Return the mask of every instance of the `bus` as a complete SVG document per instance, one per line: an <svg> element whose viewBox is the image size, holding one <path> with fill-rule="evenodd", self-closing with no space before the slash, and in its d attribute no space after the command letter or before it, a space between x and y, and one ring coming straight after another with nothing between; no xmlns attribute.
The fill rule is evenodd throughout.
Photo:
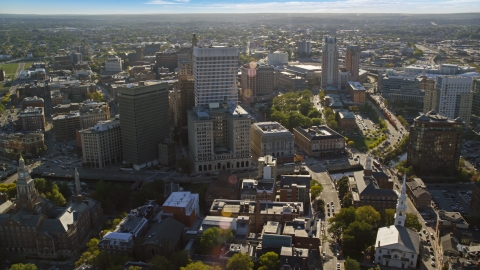
<svg viewBox="0 0 480 270"><path fill-rule="evenodd" d="M284 163L284 167L296 166L295 165L295 163Z"/></svg>

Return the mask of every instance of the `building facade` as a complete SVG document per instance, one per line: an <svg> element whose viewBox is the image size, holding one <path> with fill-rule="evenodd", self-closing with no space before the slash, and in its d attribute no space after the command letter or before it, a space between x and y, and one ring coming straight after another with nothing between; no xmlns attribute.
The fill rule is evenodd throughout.
<svg viewBox="0 0 480 270"><path fill-rule="evenodd" d="M158 144L169 137L168 96L168 83L153 83L142 82L131 88L117 88L120 115L123 158L124 162L131 163L136 170L148 166L154 165L158 163Z"/></svg>
<svg viewBox="0 0 480 270"><path fill-rule="evenodd" d="M121 58L117 57L113 58L111 58L106 60L105 63L105 71L108 72L121 72L122 70L123 61Z"/></svg>
<svg viewBox="0 0 480 270"><path fill-rule="evenodd" d="M256 160L260 157L270 155L276 158L278 163L293 162L294 152L294 145L295 143L293 134L287 129L277 122L259 122L251 125L251 130L250 134L251 138L251 150L253 159Z"/></svg>
<svg viewBox="0 0 480 270"><path fill-rule="evenodd" d="M366 90L363 86L363 85L358 82L354 81L352 82L348 82L347 84L347 88L348 92L350 95L353 102L356 103L362 104L365 103L366 95Z"/></svg>
<svg viewBox="0 0 480 270"><path fill-rule="evenodd" d="M249 169L251 165L250 131L251 119L250 115L240 106L230 103L223 102L223 104L211 103L207 109L196 107L192 110L188 112L188 138L190 157L194 164L194 170L196 173L201 172L209 172L221 170Z"/></svg>
<svg viewBox="0 0 480 270"><path fill-rule="evenodd" d="M409 197L412 201L417 209L424 209L430 206L432 201L432 197L424 183L421 178L414 178L413 181L407 182L407 193Z"/></svg>
<svg viewBox="0 0 480 270"><path fill-rule="evenodd" d="M412 166L417 175L446 174L454 172L458 168L462 145L462 136L465 123L459 118L453 120L440 115L433 111L413 119L415 120L409 131L409 139L407 153L407 166Z"/></svg>
<svg viewBox="0 0 480 270"><path fill-rule="evenodd" d="M53 123L56 140L72 139L76 138L76 131L81 129L80 122L80 114L78 111L70 113L58 115L53 118Z"/></svg>
<svg viewBox="0 0 480 270"><path fill-rule="evenodd" d="M466 77L443 75L435 76L434 83L435 89L429 93L433 96L429 97L429 102L424 104L424 112L433 110L443 116L453 119L460 117L465 123L465 128L469 126L472 112L473 95L472 88L472 78ZM431 107L425 107L429 105Z"/></svg>
<svg viewBox="0 0 480 270"><path fill-rule="evenodd" d="M276 52L272 53L269 53L267 56L267 61L269 65L273 65L286 64L288 63L288 59L289 57L288 53L284 52Z"/></svg>
<svg viewBox="0 0 480 270"><path fill-rule="evenodd" d="M345 68L350 72L351 76L350 80L356 82L359 80L359 73L360 53L360 47L358 46L347 46L346 50L345 59Z"/></svg>
<svg viewBox="0 0 480 270"><path fill-rule="evenodd" d="M22 101L22 110L24 110L28 107L37 107L44 108L44 99L39 97L33 96L35 97L25 97Z"/></svg>
<svg viewBox="0 0 480 270"><path fill-rule="evenodd" d="M211 103L222 103L225 98L230 102L237 104L238 100L237 74L238 70L238 49L229 47L213 47L205 48L193 47L193 73L195 82L195 106L206 106Z"/></svg>
<svg viewBox="0 0 480 270"><path fill-rule="evenodd" d="M298 127L294 128L293 132L296 144L306 153L312 156L319 156L325 153L339 152L344 151L345 147L345 138L340 134L335 131L324 125L319 126L305 127Z"/></svg>
<svg viewBox="0 0 480 270"><path fill-rule="evenodd" d="M102 168L122 161L122 147L120 121L118 120L99 121L94 127L80 131L83 158L83 162L87 167Z"/></svg>
<svg viewBox="0 0 480 270"><path fill-rule="evenodd" d="M23 131L28 130L42 130L44 129L45 119L44 111L43 107L29 107L19 113L19 119L21 123L22 129Z"/></svg>
<svg viewBox="0 0 480 270"><path fill-rule="evenodd" d="M158 68L167 68L171 71L174 71L178 66L178 57L176 52L172 51L167 51L163 52L157 52L155 55L155 62L156 60L155 66Z"/></svg>
<svg viewBox="0 0 480 270"><path fill-rule="evenodd" d="M32 133L23 134L19 133L13 134L0 134L0 155L11 158L16 157L21 154L27 156L37 156L45 151L44 136L43 132L30 132Z"/></svg>
<svg viewBox="0 0 480 270"><path fill-rule="evenodd" d="M336 37L326 36L324 38L324 44L322 48L322 77L321 88L325 89L329 86L337 87L339 70L338 65L338 47Z"/></svg>
<svg viewBox="0 0 480 270"><path fill-rule="evenodd" d="M297 43L297 56L300 57L307 57L310 55L311 51L311 42L309 41L303 40L298 42Z"/></svg>
<svg viewBox="0 0 480 270"><path fill-rule="evenodd" d="M256 102L261 100L258 100L259 96L272 95L274 87L273 81L274 81L274 66L259 65L255 63L250 63L252 64L247 64L241 68L241 90L240 94L241 96L242 102L247 103Z"/></svg>

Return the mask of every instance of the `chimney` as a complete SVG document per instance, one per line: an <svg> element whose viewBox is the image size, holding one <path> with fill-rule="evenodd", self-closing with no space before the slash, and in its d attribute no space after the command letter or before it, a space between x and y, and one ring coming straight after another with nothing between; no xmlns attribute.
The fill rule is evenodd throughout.
<svg viewBox="0 0 480 270"><path fill-rule="evenodd" d="M302 269L307 269L307 259L306 258L302 258Z"/></svg>
<svg viewBox="0 0 480 270"><path fill-rule="evenodd" d="M380 241L378 241L378 246L380 246Z"/></svg>

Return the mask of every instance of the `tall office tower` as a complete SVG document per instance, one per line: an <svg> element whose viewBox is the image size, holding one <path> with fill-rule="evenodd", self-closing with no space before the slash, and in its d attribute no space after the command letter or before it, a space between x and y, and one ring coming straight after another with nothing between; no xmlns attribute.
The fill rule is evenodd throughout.
<svg viewBox="0 0 480 270"><path fill-rule="evenodd" d="M228 102L238 104L238 89L237 84L238 62L238 48L210 46L205 48L193 47L193 69L195 88L195 106L207 106L211 103L223 103L226 97Z"/></svg>
<svg viewBox="0 0 480 270"><path fill-rule="evenodd" d="M436 100L437 96L434 94L436 93L435 88L435 82L433 79L429 79L427 76L423 75L421 77L420 75L421 81L421 88L424 92L424 104L423 113L425 114L432 110L433 109L432 104L436 104Z"/></svg>
<svg viewBox="0 0 480 270"><path fill-rule="evenodd" d="M472 116L471 123L472 121L472 126L477 132L480 131L480 79L475 79L473 82L472 93L473 91L472 111Z"/></svg>
<svg viewBox="0 0 480 270"><path fill-rule="evenodd" d="M466 123L465 127L469 127L472 110L473 93L472 90L472 78L449 75L441 75L434 78L435 85L435 89L426 94L425 100L429 100L424 103L424 112L433 110L443 116L453 119L459 117Z"/></svg>
<svg viewBox="0 0 480 270"><path fill-rule="evenodd" d="M126 88L120 87L117 88L117 95L119 106L121 129L123 160L128 163L132 163L134 168L138 170L144 167L154 165L158 163L158 144L169 137L168 94L168 83L157 83L139 82L139 85L133 85Z"/></svg>
<svg viewBox="0 0 480 270"><path fill-rule="evenodd" d="M143 58L143 48L140 46L136 48L136 59L137 61L141 61Z"/></svg>
<svg viewBox="0 0 480 270"><path fill-rule="evenodd" d="M359 46L348 46L346 50L345 61L345 68L350 72L352 77L351 77L350 81L356 82L358 81L359 73L360 52L360 50Z"/></svg>
<svg viewBox="0 0 480 270"><path fill-rule="evenodd" d="M414 123L410 128L410 132L407 153L407 166L412 166L418 175L442 174L455 172L459 164L459 160L462 146L462 135L465 124L460 117L454 120L440 115L433 111L429 112L414 119ZM438 179L432 179L433 182ZM421 178L426 182L426 179Z"/></svg>
<svg viewBox="0 0 480 270"><path fill-rule="evenodd" d="M274 79L274 67L269 65L259 65L256 63L247 64L241 68L241 96L242 102L248 103L262 101L262 96L270 95L273 93ZM267 98L272 100L272 97Z"/></svg>
<svg viewBox="0 0 480 270"><path fill-rule="evenodd" d="M171 71L174 71L178 66L178 57L176 52L174 51L166 51L162 52L157 52L156 55L156 62L155 66L157 69L158 72L158 68L167 68Z"/></svg>
<svg viewBox="0 0 480 270"><path fill-rule="evenodd" d="M250 131L251 119L250 115L240 106L236 104L225 101L221 103L210 103L206 106L202 107L196 107L192 110L188 110L188 140L190 156L194 163L194 168L195 172L209 172L221 170L228 170L249 169L251 165Z"/></svg>
<svg viewBox="0 0 480 270"><path fill-rule="evenodd" d="M338 75L339 71L338 66L338 49L337 42L335 37L325 36L324 39L324 44L322 48L322 89L326 89L327 86L337 87L338 81Z"/></svg>
<svg viewBox="0 0 480 270"><path fill-rule="evenodd" d="M309 56L311 51L311 45L310 41L302 40L304 41L301 41L297 42L297 56L302 57Z"/></svg>

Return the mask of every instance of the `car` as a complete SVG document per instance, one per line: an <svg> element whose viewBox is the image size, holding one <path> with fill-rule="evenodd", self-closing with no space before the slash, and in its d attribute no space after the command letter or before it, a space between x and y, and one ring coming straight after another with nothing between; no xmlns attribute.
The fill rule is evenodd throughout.
<svg viewBox="0 0 480 270"><path fill-rule="evenodd" d="M340 263L337 262L337 269L341 269Z"/></svg>
<svg viewBox="0 0 480 270"><path fill-rule="evenodd" d="M433 260L431 263L431 266L435 267L435 262Z"/></svg>
<svg viewBox="0 0 480 270"><path fill-rule="evenodd" d="M326 261L326 257L327 256L323 255L323 261Z"/></svg>
<svg viewBox="0 0 480 270"><path fill-rule="evenodd" d="M435 261L435 257L433 256L430 257L432 261Z"/></svg>

